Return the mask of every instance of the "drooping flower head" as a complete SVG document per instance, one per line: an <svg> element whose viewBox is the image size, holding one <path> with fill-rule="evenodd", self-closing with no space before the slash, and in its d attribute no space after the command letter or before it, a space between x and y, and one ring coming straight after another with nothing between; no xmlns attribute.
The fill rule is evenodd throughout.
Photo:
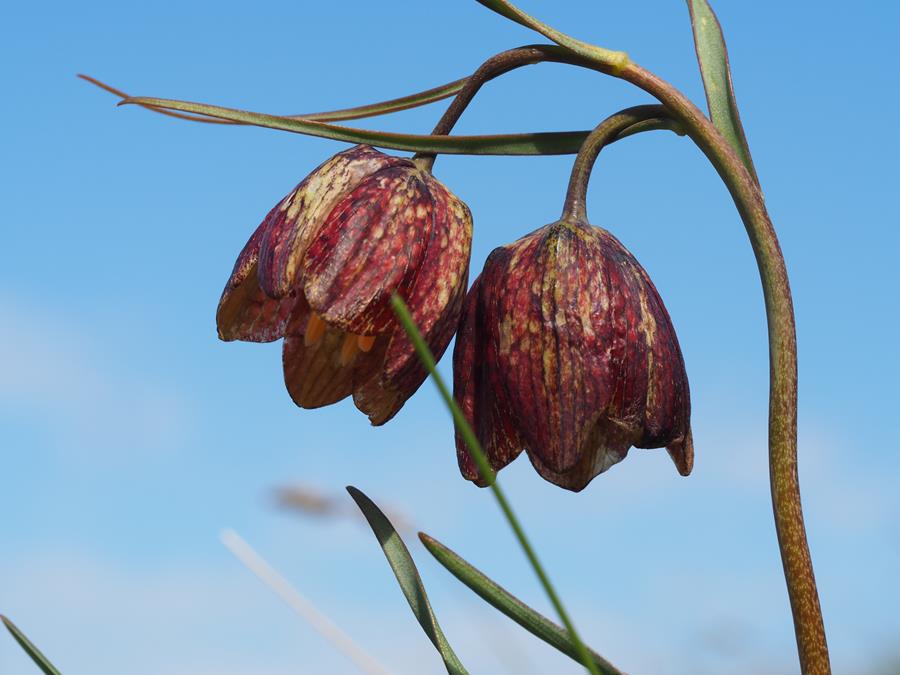
<svg viewBox="0 0 900 675"><path fill-rule="evenodd" d="M396 292L404 299L435 355L441 356L455 332L467 283L472 227L470 210L429 173L408 159L386 155L367 146L356 146L331 158L310 174L270 212L241 251L218 306L217 325L220 339L268 342L284 337L283 362L286 387L299 407L314 408L334 403L352 394L356 406L377 425L391 419L427 376L401 326L394 320L389 297Z"/></svg>
<svg viewBox="0 0 900 675"><path fill-rule="evenodd" d="M466 299L454 353L454 395L472 425L495 471L509 463L524 449L541 477L575 492L584 488L594 477L625 457L630 447L649 448L666 447L681 475L690 474L693 461L688 384L680 348L669 316L652 282L634 257L609 232L583 222L561 220L493 251ZM464 477L480 483L479 474L459 434L456 448Z"/></svg>

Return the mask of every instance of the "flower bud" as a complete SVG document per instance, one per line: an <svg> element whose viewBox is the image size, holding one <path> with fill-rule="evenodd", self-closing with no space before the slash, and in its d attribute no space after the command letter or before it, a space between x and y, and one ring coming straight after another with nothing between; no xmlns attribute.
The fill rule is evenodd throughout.
<svg viewBox="0 0 900 675"><path fill-rule="evenodd" d="M652 282L634 257L608 231L579 222L558 221L492 252L466 299L454 353L454 395L474 429L495 471L501 469L524 449L542 478L576 492L584 488L594 477L624 458L630 447L649 448L666 447L681 475L690 474L693 461L688 384L680 348L669 316ZM457 450L461 471L466 478L480 483L479 473L458 433Z"/></svg>
<svg viewBox="0 0 900 675"><path fill-rule="evenodd" d="M283 362L286 387L295 404L306 409L332 404L352 394L357 406L378 426L392 417L427 377L404 331L394 318L389 299L395 292L403 298L437 358L443 354L457 326L467 282L472 230L471 214L465 204L410 159L388 156L367 146L357 146L336 155L316 169L270 212L242 250L221 298L216 318L220 339L268 342L284 337Z"/></svg>

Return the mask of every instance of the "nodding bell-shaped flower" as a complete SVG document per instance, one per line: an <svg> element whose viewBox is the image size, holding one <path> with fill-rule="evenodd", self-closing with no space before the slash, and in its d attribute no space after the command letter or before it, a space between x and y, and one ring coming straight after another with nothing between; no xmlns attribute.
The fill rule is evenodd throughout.
<svg viewBox="0 0 900 675"><path fill-rule="evenodd" d="M357 146L334 156L310 174L268 214L241 252L221 298L216 319L220 339L268 342L283 338L283 364L286 387L296 405L316 409L352 395L356 405L377 426L392 418L427 376L410 342L393 314L389 299L395 292L401 296L437 358L444 352L456 329L466 289L472 232L471 214L465 204L410 159L390 156L366 146Z"/></svg>
<svg viewBox="0 0 900 675"><path fill-rule="evenodd" d="M597 475L623 459L631 446L642 448L666 447L681 475L689 475L693 462L689 393L684 363L671 320L653 283L635 259L611 233L583 222L563 220L541 228L509 245L494 250L467 295L454 353L454 395L482 444L493 468L499 471L524 449L541 477L572 491L580 491ZM457 433L457 450L461 471L468 480L482 481L462 439Z"/></svg>

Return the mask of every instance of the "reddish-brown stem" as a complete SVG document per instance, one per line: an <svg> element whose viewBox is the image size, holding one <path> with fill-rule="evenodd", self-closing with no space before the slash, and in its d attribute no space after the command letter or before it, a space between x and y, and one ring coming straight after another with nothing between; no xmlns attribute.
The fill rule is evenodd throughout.
<svg viewBox="0 0 900 675"><path fill-rule="evenodd" d="M593 64L581 59L562 47L551 45L530 45L505 51L490 57L471 75L463 88L459 92L432 131L432 135L448 135L476 94L486 82L517 68L542 62L557 62L573 64L595 69ZM423 168L430 171L436 158L435 154L420 153L413 158Z"/></svg>
<svg viewBox="0 0 900 675"><path fill-rule="evenodd" d="M802 512L797 463L797 357L796 332L792 298L784 258L765 205L761 190L733 149L705 115L681 93L669 84L636 64L630 63L615 74L650 93L666 106L712 163L732 195L746 228L757 262L762 283L768 320L770 361L769 450L771 491L777 533L793 616L802 673L810 675L828 675L831 671L824 626Z"/></svg>

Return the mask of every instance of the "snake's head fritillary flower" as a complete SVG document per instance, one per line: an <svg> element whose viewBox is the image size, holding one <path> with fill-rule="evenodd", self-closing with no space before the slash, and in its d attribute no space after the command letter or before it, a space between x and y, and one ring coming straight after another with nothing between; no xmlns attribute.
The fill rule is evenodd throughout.
<svg viewBox="0 0 900 675"><path fill-rule="evenodd" d="M630 447L647 448L666 447L681 475L689 474L693 465L689 390L681 351L669 316L653 283L634 257L608 231L580 222L558 221L492 252L466 299L454 353L454 396L472 425L495 471L501 469L524 449L542 478L575 492L582 489L596 476L624 458ZM457 435L458 458L463 476L481 484L479 473L461 437Z"/></svg>
<svg viewBox="0 0 900 675"><path fill-rule="evenodd" d="M283 364L286 387L296 405L315 409L352 396L356 405L377 426L392 418L427 376L391 308L390 299L394 292L404 299L433 352L439 359L456 330L467 283L472 230L471 214L464 203L410 159L390 156L366 146L357 146L334 156L310 174L270 212L241 251L218 306L217 323L220 339L268 342L283 338Z"/></svg>

